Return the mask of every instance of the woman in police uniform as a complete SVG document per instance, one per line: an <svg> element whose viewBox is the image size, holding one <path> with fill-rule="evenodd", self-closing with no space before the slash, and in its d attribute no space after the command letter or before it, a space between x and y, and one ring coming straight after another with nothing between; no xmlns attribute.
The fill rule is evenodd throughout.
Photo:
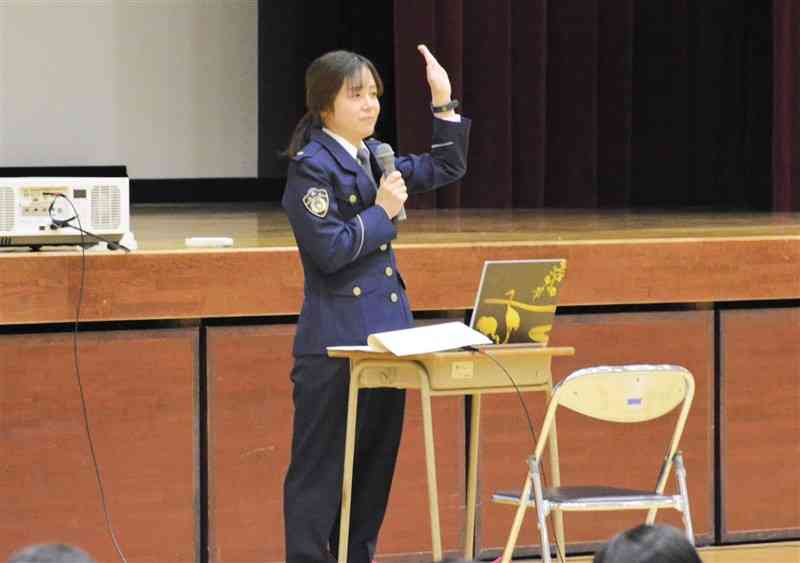
<svg viewBox="0 0 800 563"><path fill-rule="evenodd" d="M296 239L305 275L304 301L298 322L294 346L295 363L291 376L294 386L294 421L291 463L284 482L284 508L287 562L294 563L332 561L337 553L348 385L348 361L326 357L326 346L365 344L369 333L412 327L413 319L391 243L397 236L395 221L408 194L432 190L460 179L465 173L470 121L454 113L458 101L451 100L451 86L446 72L423 44L417 47L424 58L434 114L431 153L396 157L396 171L384 177L372 153L379 143L371 138L380 110L382 82L374 64L358 54L337 50L317 58L306 71L306 114L298 124L287 151L291 159L283 202ZM368 563L373 557L388 498L402 428L405 394L399 389L362 390L359 399L348 556L350 562Z"/></svg>

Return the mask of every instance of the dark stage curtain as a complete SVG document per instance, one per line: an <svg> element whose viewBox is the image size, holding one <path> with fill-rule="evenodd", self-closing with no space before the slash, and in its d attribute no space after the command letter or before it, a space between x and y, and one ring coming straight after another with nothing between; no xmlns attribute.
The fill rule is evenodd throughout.
<svg viewBox="0 0 800 563"><path fill-rule="evenodd" d="M323 2L304 0L258 0L259 74L259 177L274 179L275 186L261 199L280 200L289 161L278 155L287 148L289 137L305 111L304 77L307 66L315 59L326 52L341 49L362 53L371 59L380 70L386 91L382 99L382 113L377 127L380 137L393 143L397 136L394 127L393 37L392 2L357 0L327 0Z"/></svg>
<svg viewBox="0 0 800 563"><path fill-rule="evenodd" d="M749 0L496 0L406 0L394 2L395 77L398 145L401 153L427 151L430 137L429 96L422 62L414 46L424 41L448 70L464 114L474 119L468 174L460 185L412 198L410 207L697 208L768 210L798 209L800 190L797 171L800 135L797 99L798 26L800 7L794 0L753 1Z"/></svg>
<svg viewBox="0 0 800 563"><path fill-rule="evenodd" d="M774 110L773 155L773 178L774 208L779 211L800 211L800 114L798 97L800 93L800 4L795 0L774 0L774 43L775 47L774 70Z"/></svg>

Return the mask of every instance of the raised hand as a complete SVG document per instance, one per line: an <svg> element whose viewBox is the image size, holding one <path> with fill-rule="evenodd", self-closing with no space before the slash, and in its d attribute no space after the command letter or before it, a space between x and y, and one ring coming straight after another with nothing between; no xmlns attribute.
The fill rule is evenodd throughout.
<svg viewBox="0 0 800 563"><path fill-rule="evenodd" d="M431 96L432 104L436 106L444 105L451 101L451 84L447 72L439 63L424 44L421 44L416 47L425 59L426 65L426 75L431 91Z"/></svg>

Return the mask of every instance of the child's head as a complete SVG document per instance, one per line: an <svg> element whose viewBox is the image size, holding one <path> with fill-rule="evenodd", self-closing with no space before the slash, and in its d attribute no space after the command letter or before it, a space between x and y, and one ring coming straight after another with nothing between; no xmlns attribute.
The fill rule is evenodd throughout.
<svg viewBox="0 0 800 563"><path fill-rule="evenodd" d="M616 535L595 555L593 563L702 563L694 547L681 532L671 526L659 526L642 525Z"/></svg>

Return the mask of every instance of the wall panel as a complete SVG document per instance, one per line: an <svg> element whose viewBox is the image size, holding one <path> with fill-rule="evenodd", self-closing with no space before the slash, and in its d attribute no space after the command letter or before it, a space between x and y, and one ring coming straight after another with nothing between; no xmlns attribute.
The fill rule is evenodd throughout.
<svg viewBox="0 0 800 563"><path fill-rule="evenodd" d="M112 522L122 549L129 560L145 563L183 563L197 560L197 438L195 433L197 356L197 329L169 329L79 333L79 364L95 449ZM73 341L70 333L21 335L0 335L0 502L4 516L0 528L0 561L22 546L55 541L81 546L98 561L117 560L104 520L82 416L78 388L73 369Z"/></svg>
<svg viewBox="0 0 800 563"><path fill-rule="evenodd" d="M208 328L209 442L209 517L211 562L216 563L258 563L284 560L284 542L282 485L290 457L293 412L291 381L293 325L242 326ZM418 392L408 392L405 421L396 474L378 549L381 556L426 552L431 550L421 412ZM457 549L463 544L464 482L464 429L463 398L436 398L433 404L439 477L439 495L445 549Z"/></svg>
<svg viewBox="0 0 800 563"><path fill-rule="evenodd" d="M800 306L757 310L726 310L721 312L722 396L722 469L721 476L723 495L722 531L725 541L787 537L800 538L800 381Z"/></svg>

